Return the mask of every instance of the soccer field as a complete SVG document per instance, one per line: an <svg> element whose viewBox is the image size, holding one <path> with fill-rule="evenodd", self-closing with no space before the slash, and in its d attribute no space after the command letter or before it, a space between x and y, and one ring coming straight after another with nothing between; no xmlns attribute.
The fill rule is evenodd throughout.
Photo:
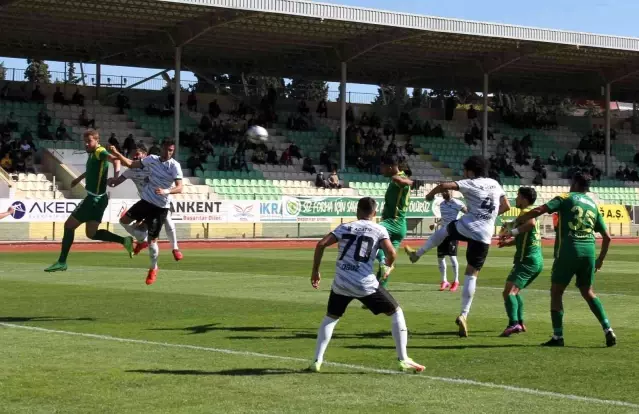
<svg viewBox="0 0 639 414"><path fill-rule="evenodd" d="M507 338L497 337L507 324L501 291L512 260L513 250L492 249L481 276L469 320L470 338L459 339L454 321L459 312L460 293L438 292L439 274L435 257L429 254L413 266L402 252L389 287L404 309L409 330L409 356L426 366L424 374L395 374L396 358L388 316L374 316L354 302L337 326L321 374L304 373L314 353L316 330L325 312L336 250L329 250L324 258L322 287L316 292L309 284L312 250L186 250L183 262L174 263L166 247L161 253L159 280L152 287L144 284L148 259L145 254L130 261L123 250L100 253L71 252L68 272L48 274L41 271L58 257L56 252L0 254L0 367L0 413L93 413L402 412L573 412L622 413L639 412L639 328L634 324L639 304L637 247L614 245L595 285L618 337L618 347L606 349L601 327L573 286L566 292L565 349L539 347L551 334L548 290L551 259L539 279L524 293L527 333Z"/></svg>

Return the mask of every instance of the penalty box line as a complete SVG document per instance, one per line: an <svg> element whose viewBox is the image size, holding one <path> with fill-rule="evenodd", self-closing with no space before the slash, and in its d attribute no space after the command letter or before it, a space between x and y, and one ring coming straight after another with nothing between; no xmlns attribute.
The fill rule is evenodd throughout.
<svg viewBox="0 0 639 414"><path fill-rule="evenodd" d="M432 376L422 374L414 375L386 369L380 369L359 365L330 362L324 362L323 365L351 369L359 371L379 374L402 375L417 379L424 379L432 381L464 385L468 385L500 390L517 392L537 396L577 401L586 403L639 409L639 404L622 401L602 399L540 390L466 379ZM185 349L240 356L280 360L304 363L310 363L309 359L237 350L192 345L150 341L138 339L114 337L113 336L60 330L0 322L0 326L9 328L53 334L82 337L107 341L164 347L169 348Z"/></svg>

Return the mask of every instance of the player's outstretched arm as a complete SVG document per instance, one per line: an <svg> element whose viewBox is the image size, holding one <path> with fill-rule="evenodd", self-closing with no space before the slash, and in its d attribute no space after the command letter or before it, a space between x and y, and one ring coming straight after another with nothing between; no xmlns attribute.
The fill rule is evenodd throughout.
<svg viewBox="0 0 639 414"><path fill-rule="evenodd" d="M606 257L611 241L610 235L606 227L601 214L597 214L594 230L599 233L602 237L602 243L600 252L599 256L596 261L595 266L596 271L600 270Z"/></svg>
<svg viewBox="0 0 639 414"><path fill-rule="evenodd" d="M386 259L385 260L387 266L392 268L396 260L397 254L390 240L391 239L383 239L380 243L380 248L384 251Z"/></svg>
<svg viewBox="0 0 639 414"><path fill-rule="evenodd" d="M549 212L549 209L547 205L544 205L537 207L518 217L515 221L514 226L518 226L532 219L536 219L540 216Z"/></svg>
<svg viewBox="0 0 639 414"><path fill-rule="evenodd" d="M182 179L176 179L174 182L175 186L169 189L156 188L155 192L156 194L160 195L181 194L183 190L183 188Z"/></svg>
<svg viewBox="0 0 639 414"><path fill-rule="evenodd" d="M86 172L84 173L83 173L71 182L71 183L70 187L72 188L79 184L86 176Z"/></svg>
<svg viewBox="0 0 639 414"><path fill-rule="evenodd" d="M428 202L433 200L435 195L440 194L445 191L449 190L453 190L455 191L459 190L459 186L458 186L457 182L445 182L439 184L435 187L427 194L425 198Z"/></svg>
<svg viewBox="0 0 639 414"><path fill-rule="evenodd" d="M334 244L338 241L336 237L333 233L330 233L318 242L315 249L311 280L312 287L315 289L319 288L321 278L319 270L325 249L330 246Z"/></svg>
<svg viewBox="0 0 639 414"><path fill-rule="evenodd" d="M123 175L120 175L120 176L109 178L107 182L108 186L112 187L116 187L123 183L123 182L127 180L127 177Z"/></svg>
<svg viewBox="0 0 639 414"><path fill-rule="evenodd" d="M13 214L14 213L14 209L11 205L6 212L4 212L0 213L0 220L3 219L8 216Z"/></svg>
<svg viewBox="0 0 639 414"><path fill-rule="evenodd" d="M413 182L410 178L397 175L396 175L392 177L392 181L399 185L400 187L404 187L409 186L410 188L413 184Z"/></svg>
<svg viewBox="0 0 639 414"><path fill-rule="evenodd" d="M509 201L506 196L502 195L500 198L500 204L499 208L498 215L501 215L506 212L509 211L511 206L510 205Z"/></svg>
<svg viewBox="0 0 639 414"><path fill-rule="evenodd" d="M116 159L120 163L128 168L142 168L142 163L139 161L134 161L127 158L119 152L115 146L109 146L108 150L110 154L108 158L110 162L114 163L114 167ZM118 170L119 172L119 167Z"/></svg>
<svg viewBox="0 0 639 414"><path fill-rule="evenodd" d="M514 237L520 234L526 233L532 230L535 226L536 220L534 219L530 219L517 226L514 225L513 228L508 231L508 236L513 237Z"/></svg>

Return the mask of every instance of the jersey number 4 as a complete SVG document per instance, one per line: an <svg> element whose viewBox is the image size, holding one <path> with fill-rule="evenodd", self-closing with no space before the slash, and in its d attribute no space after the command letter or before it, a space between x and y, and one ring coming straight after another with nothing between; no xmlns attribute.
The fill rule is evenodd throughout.
<svg viewBox="0 0 639 414"><path fill-rule="evenodd" d="M491 197L487 197L482 201L481 208L481 209L489 211L490 213L494 212L495 208L495 206Z"/></svg>
<svg viewBox="0 0 639 414"><path fill-rule="evenodd" d="M345 246L339 259L340 261L347 255L354 243L355 245L355 251L353 257L357 262L369 262L372 252L374 241L371 237L365 236L358 236L351 234L345 234L341 237L347 241ZM364 256L361 253L363 248L365 248Z"/></svg>

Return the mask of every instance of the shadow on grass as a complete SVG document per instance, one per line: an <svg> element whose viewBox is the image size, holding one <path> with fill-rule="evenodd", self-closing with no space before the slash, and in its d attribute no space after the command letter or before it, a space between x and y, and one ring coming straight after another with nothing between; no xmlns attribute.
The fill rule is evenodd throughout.
<svg viewBox="0 0 639 414"><path fill-rule="evenodd" d="M49 316L23 316L21 317L0 317L0 322L9 323L39 322L47 322L70 321L94 321L97 319L88 317L74 318L59 317Z"/></svg>
<svg viewBox="0 0 639 414"><path fill-rule="evenodd" d="M183 331L192 334L200 334L215 331L244 332L278 332L290 330L290 329L278 327L252 326L237 327L233 326L221 326L217 323L210 323L212 324L199 325L182 328L151 328L150 331Z"/></svg>
<svg viewBox="0 0 639 414"><path fill-rule="evenodd" d="M126 373L134 373L158 375L198 376L211 376L215 375L222 376L260 376L302 374L315 374L307 370L300 370L276 368L243 368L241 369L233 369L217 371L191 370L172 370L164 369L142 370L127 370ZM327 375L359 375L366 374L368 373L354 372L328 372Z"/></svg>
<svg viewBox="0 0 639 414"><path fill-rule="evenodd" d="M506 348L527 347L539 347L539 345L515 344L469 344L465 345L461 344L462 345L450 345L430 346L410 345L409 348L414 349L446 350L478 349ZM395 346L383 345L376 345L364 344L362 345L350 345L343 347L350 349L376 349L374 350L383 349L395 349Z"/></svg>
<svg viewBox="0 0 639 414"><path fill-rule="evenodd" d="M317 331L307 331L305 332L294 332L289 335L267 336L231 336L227 339L253 340L258 339L292 340L299 339L311 339L315 340L317 337ZM379 331L377 332L369 332L348 334L344 333L335 333L331 338L340 339L383 339L392 337L391 331Z"/></svg>

